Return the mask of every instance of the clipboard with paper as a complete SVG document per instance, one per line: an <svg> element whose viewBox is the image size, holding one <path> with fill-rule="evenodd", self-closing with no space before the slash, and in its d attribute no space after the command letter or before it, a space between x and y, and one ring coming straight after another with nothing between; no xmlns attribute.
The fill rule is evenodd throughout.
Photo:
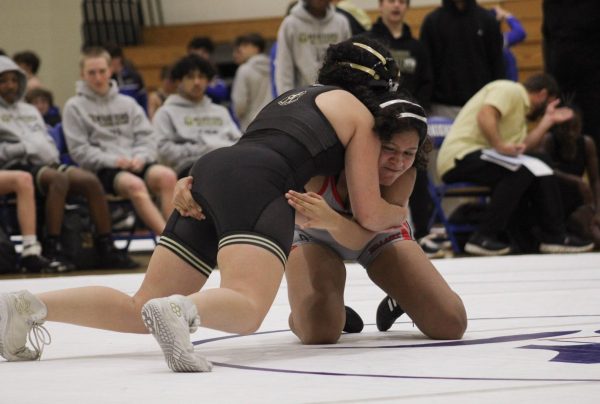
<svg viewBox="0 0 600 404"><path fill-rule="evenodd" d="M501 166L512 171L518 170L521 166L525 166L531 173L538 177L552 175L553 171L548 165L538 158L526 155L512 156L504 155L493 149L483 149L481 155L481 159Z"/></svg>

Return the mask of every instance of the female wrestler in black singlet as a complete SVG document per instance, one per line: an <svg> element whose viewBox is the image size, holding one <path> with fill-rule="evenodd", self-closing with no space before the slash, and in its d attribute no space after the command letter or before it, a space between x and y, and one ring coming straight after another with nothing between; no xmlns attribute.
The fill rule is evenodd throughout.
<svg viewBox="0 0 600 404"><path fill-rule="evenodd" d="M0 354L8 360L37 359L41 353L37 346L32 350L25 347L27 333L45 321L57 321L124 332L152 333L159 342L169 366L173 371L209 371L212 365L194 352L189 333L200 326L241 334L252 333L260 326L274 299L282 279L284 265L293 237L293 209L286 203L285 194L290 189L300 190L307 180L316 175L331 175L345 168L354 215L363 227L377 231L401 224L402 208L388 203L381 198L378 182L377 165L380 143L373 131L374 119L370 110L379 106L373 101L378 93L387 92L397 78L397 67L386 48L375 41L360 38L330 46L318 82L328 87L308 87L291 91L273 101L257 118L241 141L234 146L217 150L200 158L194 168L194 196L203 208L206 219L199 222L174 213L165 229L164 237L152 256L145 278L138 292L132 297L111 288L91 287L49 292L35 296L26 291L0 295L0 316L5 320L0 327ZM212 268L217 262L221 276L221 287L199 292ZM17 310L25 301L32 309L27 313Z"/></svg>

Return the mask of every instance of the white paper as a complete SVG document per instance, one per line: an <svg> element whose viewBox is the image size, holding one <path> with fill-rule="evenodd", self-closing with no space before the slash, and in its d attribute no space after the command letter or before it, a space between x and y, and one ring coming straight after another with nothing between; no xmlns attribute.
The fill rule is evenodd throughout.
<svg viewBox="0 0 600 404"><path fill-rule="evenodd" d="M493 149L484 149L482 152L481 159L504 167L512 171L516 171L522 165L526 167L532 174L539 177L553 174L553 170L541 160L535 157L526 155L512 156L504 155Z"/></svg>

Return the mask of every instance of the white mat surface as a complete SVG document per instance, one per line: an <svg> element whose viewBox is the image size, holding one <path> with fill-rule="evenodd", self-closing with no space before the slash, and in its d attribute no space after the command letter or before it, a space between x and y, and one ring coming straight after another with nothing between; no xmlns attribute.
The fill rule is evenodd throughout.
<svg viewBox="0 0 600 404"><path fill-rule="evenodd" d="M201 328L193 337L196 348L215 364L212 374L174 374L169 371L153 338L146 335L127 335L54 323L46 323L54 342L47 347L41 362L15 363L0 362L0 403L325 403L538 403L598 403L600 399L600 254L553 256L516 256L500 258L471 258L436 260L436 265L466 303L470 325L463 341L436 341L425 338L404 315L387 333L378 332L374 324L375 309L383 295L370 281L360 267L349 264L346 301L361 314L367 325L361 334L344 335L339 344L332 346L301 346L287 328L288 305L285 283L259 333L241 338ZM34 292L88 285L107 285L133 294L141 282L142 274L129 275L77 276L0 281L0 292L26 288ZM209 287L219 284L217 271L209 282Z"/></svg>

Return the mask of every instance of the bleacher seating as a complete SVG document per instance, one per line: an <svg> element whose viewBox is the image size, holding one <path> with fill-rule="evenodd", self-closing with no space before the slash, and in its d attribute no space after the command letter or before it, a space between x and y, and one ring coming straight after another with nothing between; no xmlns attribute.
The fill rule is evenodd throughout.
<svg viewBox="0 0 600 404"><path fill-rule="evenodd" d="M277 31L283 17L270 17L261 19L226 21L153 27L143 29L143 45L124 48L127 58L133 61L142 75L149 90L157 89L159 82L159 71L162 66L184 55L187 42L193 37L201 35L210 36L215 42L217 46L216 62L227 62L226 58L231 58L230 51L231 45L236 37L242 34L250 32L257 32L264 36L269 43L276 39ZM500 5L508 10L521 20L528 34L527 39L513 48L519 66L520 80L525 79L529 76L543 71L542 45L541 40L542 0L506 0L481 4L488 9L496 5ZM412 6L407 15L407 21L410 25L414 34L418 34L421 23L425 16L437 6ZM371 18L375 20L378 15L378 9L367 10Z"/></svg>

